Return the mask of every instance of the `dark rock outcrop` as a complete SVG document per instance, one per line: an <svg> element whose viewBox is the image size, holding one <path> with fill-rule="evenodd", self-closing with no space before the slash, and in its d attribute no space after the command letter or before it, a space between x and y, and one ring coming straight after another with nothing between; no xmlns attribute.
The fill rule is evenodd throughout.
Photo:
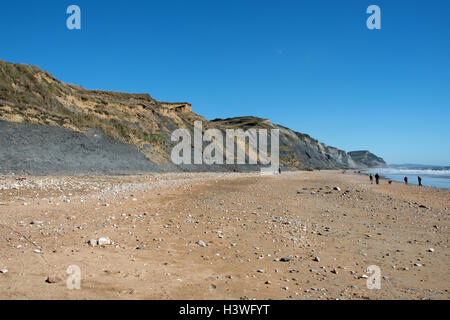
<svg viewBox="0 0 450 320"><path fill-rule="evenodd" d="M103 173L136 173L148 171L161 171L161 168L147 159L135 146L111 139L98 130L92 129L85 134L54 126L45 126L26 123L15 123L0 121L0 173L37 174L54 174Z"/></svg>

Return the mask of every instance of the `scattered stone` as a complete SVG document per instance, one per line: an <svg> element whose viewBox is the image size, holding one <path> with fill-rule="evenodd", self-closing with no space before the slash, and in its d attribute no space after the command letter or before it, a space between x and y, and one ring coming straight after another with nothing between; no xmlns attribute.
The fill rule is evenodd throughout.
<svg viewBox="0 0 450 320"><path fill-rule="evenodd" d="M112 241L107 237L102 237L98 239L98 245L100 246L111 245L112 243Z"/></svg>
<svg viewBox="0 0 450 320"><path fill-rule="evenodd" d="M202 247L206 247L207 246L205 242L201 240L200 240L196 242L196 244Z"/></svg>
<svg viewBox="0 0 450 320"><path fill-rule="evenodd" d="M332 188L336 191L341 191L341 188L337 187Z"/></svg>
<svg viewBox="0 0 450 320"><path fill-rule="evenodd" d="M428 252L433 253L435 250L433 248L429 248L428 251Z"/></svg>
<svg viewBox="0 0 450 320"><path fill-rule="evenodd" d="M289 257L282 257L280 260L280 262L290 262L291 260L291 258Z"/></svg>
<svg viewBox="0 0 450 320"><path fill-rule="evenodd" d="M257 272L260 273L264 273L266 271L262 270L258 270Z"/></svg>
<svg viewBox="0 0 450 320"><path fill-rule="evenodd" d="M320 262L320 258L318 257L314 257L313 261L318 262Z"/></svg>
<svg viewBox="0 0 450 320"><path fill-rule="evenodd" d="M54 284L62 281L62 279L56 276L57 277L50 276L48 278L47 276L46 283L50 284Z"/></svg>

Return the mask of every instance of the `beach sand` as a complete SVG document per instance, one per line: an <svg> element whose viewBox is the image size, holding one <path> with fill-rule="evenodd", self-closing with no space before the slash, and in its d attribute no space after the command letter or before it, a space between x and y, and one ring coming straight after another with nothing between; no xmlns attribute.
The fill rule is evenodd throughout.
<svg viewBox="0 0 450 320"><path fill-rule="evenodd" d="M175 174L108 177L0 177L0 271L0 299L449 299L450 279L449 239L450 191L393 184L370 185L368 177L351 172L331 171L296 172L267 177L256 174ZM66 283L68 266L77 265L81 271L81 290L68 290ZM367 268L374 265L381 269L381 290L367 289ZM88 240L109 237L113 245L90 247Z"/></svg>

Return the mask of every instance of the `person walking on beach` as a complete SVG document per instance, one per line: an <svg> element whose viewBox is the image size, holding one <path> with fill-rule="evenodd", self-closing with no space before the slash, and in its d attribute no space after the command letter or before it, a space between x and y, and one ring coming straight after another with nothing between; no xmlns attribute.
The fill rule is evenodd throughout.
<svg viewBox="0 0 450 320"><path fill-rule="evenodd" d="M280 166L278 170L280 175L282 174L282 171Z"/></svg>
<svg viewBox="0 0 450 320"><path fill-rule="evenodd" d="M408 177L406 177L404 178L405 184L408 184Z"/></svg>
<svg viewBox="0 0 450 320"><path fill-rule="evenodd" d="M375 175L376 183L378 186L379 184L380 177L378 173Z"/></svg>
<svg viewBox="0 0 450 320"><path fill-rule="evenodd" d="M373 176L371 173L369 177L370 177L370 183L373 184Z"/></svg>
<svg viewBox="0 0 450 320"><path fill-rule="evenodd" d="M419 186L422 186L422 179L419 175L418 177L418 182Z"/></svg>

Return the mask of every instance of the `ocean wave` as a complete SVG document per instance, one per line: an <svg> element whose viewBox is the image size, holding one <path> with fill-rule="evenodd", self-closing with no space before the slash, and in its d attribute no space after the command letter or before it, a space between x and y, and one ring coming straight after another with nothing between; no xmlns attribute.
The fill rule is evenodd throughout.
<svg viewBox="0 0 450 320"><path fill-rule="evenodd" d="M405 176L409 175L428 176L432 176L450 178L450 170L444 170L422 169L410 169L388 168L379 168L381 169L376 169L365 171L367 173L378 173L381 175L405 175Z"/></svg>

